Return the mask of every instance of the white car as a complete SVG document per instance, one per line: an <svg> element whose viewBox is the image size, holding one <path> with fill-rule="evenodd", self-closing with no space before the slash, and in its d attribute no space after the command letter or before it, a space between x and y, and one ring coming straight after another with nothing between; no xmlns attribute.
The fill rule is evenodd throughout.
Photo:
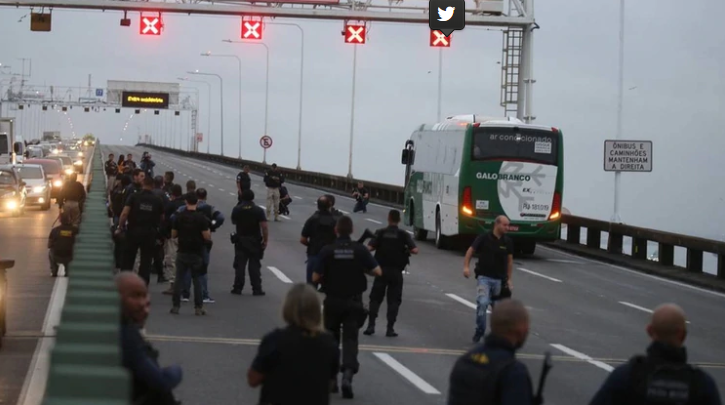
<svg viewBox="0 0 725 405"><path fill-rule="evenodd" d="M26 193L27 191L25 206L40 206L41 210L46 211L50 209L51 205L51 194L52 186L50 182L46 177L45 173L42 166L37 164L21 164L15 166L16 172L19 173L20 177L26 184Z"/></svg>

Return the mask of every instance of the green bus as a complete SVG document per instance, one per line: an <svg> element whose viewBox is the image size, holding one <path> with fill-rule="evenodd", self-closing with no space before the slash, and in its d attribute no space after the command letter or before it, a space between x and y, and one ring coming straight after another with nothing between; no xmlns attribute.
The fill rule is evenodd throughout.
<svg viewBox="0 0 725 405"><path fill-rule="evenodd" d="M510 221L509 234L515 243L517 253L533 255L538 241L555 241L560 237L563 190L563 133L556 128L526 124L515 118L495 118L473 115L451 116L443 123L421 125L406 142L402 155L402 162L406 167L404 204L405 208L404 223L413 227L416 240L426 240L429 231L435 232L435 244L440 249L449 248L454 240L470 238L492 229L495 217L506 214Z"/></svg>

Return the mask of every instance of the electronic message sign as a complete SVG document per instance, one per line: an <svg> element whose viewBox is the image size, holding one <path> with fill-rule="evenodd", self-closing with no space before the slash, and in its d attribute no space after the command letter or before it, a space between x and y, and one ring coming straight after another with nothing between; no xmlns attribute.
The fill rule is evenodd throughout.
<svg viewBox="0 0 725 405"><path fill-rule="evenodd" d="M139 92L135 91L122 91L122 101L121 103L122 107L162 109L168 108L169 102L169 93L163 93Z"/></svg>

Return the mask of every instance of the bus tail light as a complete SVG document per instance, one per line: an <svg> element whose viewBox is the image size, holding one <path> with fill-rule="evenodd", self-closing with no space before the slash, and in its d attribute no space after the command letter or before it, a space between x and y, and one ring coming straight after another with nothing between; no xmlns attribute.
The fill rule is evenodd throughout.
<svg viewBox="0 0 725 405"><path fill-rule="evenodd" d="M549 220L556 220L560 218L561 214L561 194L555 191L553 200L551 213L549 217Z"/></svg>
<svg viewBox="0 0 725 405"><path fill-rule="evenodd" d="M462 200L462 205L461 209L463 213L469 216L473 216L474 214L472 200L471 186L468 186L463 189Z"/></svg>

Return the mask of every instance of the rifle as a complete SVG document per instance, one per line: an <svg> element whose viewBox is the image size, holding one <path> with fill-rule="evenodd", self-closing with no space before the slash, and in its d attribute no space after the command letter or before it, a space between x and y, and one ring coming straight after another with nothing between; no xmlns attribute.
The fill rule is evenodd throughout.
<svg viewBox="0 0 725 405"><path fill-rule="evenodd" d="M542 371L540 376L536 394L533 401L533 404L538 405L543 405L543 388L545 384L546 377L553 366L550 352L546 352L543 364Z"/></svg>
<svg viewBox="0 0 725 405"><path fill-rule="evenodd" d="M370 239L375 237L375 234L368 229L366 228L363 233L361 237L356 241L359 243L364 244L364 242L368 239Z"/></svg>

